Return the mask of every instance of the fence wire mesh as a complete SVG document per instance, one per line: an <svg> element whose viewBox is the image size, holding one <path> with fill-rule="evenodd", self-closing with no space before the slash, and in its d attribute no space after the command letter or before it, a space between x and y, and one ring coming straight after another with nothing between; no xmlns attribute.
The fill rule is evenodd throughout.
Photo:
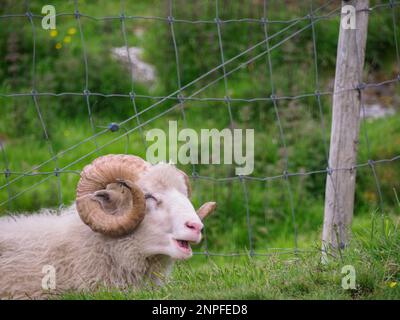
<svg viewBox="0 0 400 320"><path fill-rule="evenodd" d="M370 89L400 84L400 61L396 10L400 4L397 0L376 4L364 9L371 15L378 15L389 9L392 15L393 40L395 44L396 76L377 82L365 82L361 78L359 85L339 92L327 91L321 86L317 39L318 35L315 26L319 23L337 23L341 13L340 2L326 1L319 6L309 0L309 12L305 15L285 20L275 19L268 7L269 1L262 1L262 15L259 19L246 17L223 19L220 11L225 2L216 0L214 4L215 19L183 19L174 17L175 1L167 0L166 16L141 16L126 12L125 2L121 0L120 15L93 16L80 11L80 2L75 0L74 11L57 13L56 18L76 19L82 56L83 82L82 92L40 92L37 86L37 52L39 44L36 33L43 15L33 13L30 9L30 1L25 2L26 12L0 15L1 22L13 19L27 20L31 26L32 38L31 92L0 92L0 99L32 99L48 151L48 157L39 163L30 163L27 170L14 170L11 155L5 143L0 143L3 160L3 170L4 182L0 187L2 195L0 207L16 210L11 204L22 196L55 178L57 199L52 205L64 206L62 175L79 176L81 167L102 153L108 147L126 138L124 153L128 153L131 135L138 131L144 151L147 147L144 128L154 125L156 120L178 111L184 128L189 128L187 109L194 107L190 103L202 104L211 102L223 104L226 109L227 125L232 129L238 125L232 111L234 103L271 103L279 140L283 169L280 174L260 176L252 175L232 175L221 176L203 175L197 165L192 164L190 170L195 193L201 181L215 185L214 193L218 191L218 185L238 182L241 188L243 209L241 214L245 217L247 232L247 244L243 250L215 252L210 250L208 229L205 230L205 240L201 250L194 254L210 256L238 256L242 255L259 256L318 250L318 248L299 248L299 231L295 195L299 190L293 186L292 179L296 177L325 176L335 171L369 168L373 176L379 209L384 217L384 202L377 167L400 161L400 155L394 155L389 158L374 159L371 150L364 98L364 92ZM175 60L166 63L175 64L176 74L175 90L166 95L137 94L135 74L129 73L130 92L91 92L89 60L84 24L85 19L98 23L109 21L120 21L121 39L131 70L133 65L129 45L128 22L135 21L156 22L168 24L170 41ZM329 131L323 99L352 90L359 91L362 103L362 131L367 151L367 161L359 163L350 168L332 168L329 164ZM282 118L281 103L304 100L310 98L315 99L319 116L325 166L321 168L291 172L287 133ZM266 242L259 251L254 244L253 207L251 203L249 184L260 182L268 192L269 184L275 181L283 181L282 189L288 202L292 233L292 245L286 248L270 248ZM311 31L312 54L311 58L314 71L314 91L285 95L280 94L272 61L272 52L300 34ZM59 151L55 150L41 106L40 99L47 98L58 98L80 97L87 111L91 135ZM181 28L187 25L212 25L215 29L220 63L187 83L183 83L182 57L176 29L177 24ZM231 88L236 84L230 76L264 58L265 76L269 83L265 90L265 96L231 97ZM230 24L249 24L260 25L264 38L229 58L224 51L225 44L223 40L224 27ZM93 112L93 98L117 98L130 100L133 115L112 124L97 124ZM199 96L209 88L223 82L224 97ZM18 189L18 183L26 177L43 177L24 189ZM92 142L95 147L81 155L73 152ZM207 191L197 194L197 200L205 200L211 193ZM151 101L150 105L144 108L139 107L143 100ZM278 31L271 33L270 26L281 26ZM103 144L100 138L109 135L113 136ZM264 196L265 206L268 207L268 196ZM113 128L125 130L115 134Z"/></svg>

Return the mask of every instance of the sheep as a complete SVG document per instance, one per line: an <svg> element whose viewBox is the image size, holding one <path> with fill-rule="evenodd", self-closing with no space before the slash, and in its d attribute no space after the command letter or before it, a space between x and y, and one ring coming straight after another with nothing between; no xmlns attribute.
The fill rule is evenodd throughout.
<svg viewBox="0 0 400 320"><path fill-rule="evenodd" d="M30 215L24 214L0 218L0 299L44 299L73 291L91 291L101 288L140 288L149 283L161 285L167 280L175 261L192 257L191 243L201 242L203 225L202 220L216 208L216 202L208 202L201 206L196 212L189 199L191 191L187 175L173 165L167 164L152 165L140 158L132 155L107 155L96 159L82 170L76 193L76 200L71 206L59 210L43 209L39 213ZM48 265L55 269L55 288L42 287Z"/></svg>

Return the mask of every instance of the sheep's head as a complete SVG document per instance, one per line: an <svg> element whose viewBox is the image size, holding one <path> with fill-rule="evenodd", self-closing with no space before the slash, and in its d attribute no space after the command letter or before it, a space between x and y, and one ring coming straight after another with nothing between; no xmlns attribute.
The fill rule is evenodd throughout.
<svg viewBox="0 0 400 320"><path fill-rule="evenodd" d="M120 155L108 155L97 159L83 170L77 190L77 209L83 221L95 231L111 237L130 237L134 235L133 239L140 242L145 254L150 255L164 254L177 259L189 258L192 254L190 243L197 243L201 241L202 220L216 208L215 202L207 202L196 212L189 199L190 195L190 187L187 175L173 166L166 164L151 165L140 158L134 156Z"/></svg>

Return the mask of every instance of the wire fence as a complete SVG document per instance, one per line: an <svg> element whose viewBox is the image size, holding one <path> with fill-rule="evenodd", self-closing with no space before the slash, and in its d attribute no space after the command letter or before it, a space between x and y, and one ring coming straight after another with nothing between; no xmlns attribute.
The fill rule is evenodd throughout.
<svg viewBox="0 0 400 320"><path fill-rule="evenodd" d="M337 18L341 15L341 5L333 1L326 1L322 6L314 8L312 0L307 15L286 20L268 20L268 2L263 0L263 15L261 19L245 18L221 20L219 0L215 0L215 19L209 20L178 19L174 17L174 2L170 0L168 4L168 17L127 15L123 1L120 15L96 17L81 12L79 2L74 0L74 12L57 13L56 17L69 17L76 20L82 49L82 62L84 70L84 85L81 92L39 92L37 88L37 71L36 64L38 43L36 33L38 22L43 16L32 13L26 1L26 13L0 15L0 19L28 19L31 26L33 42L31 76L31 92L0 93L0 97L4 99L27 97L32 99L48 149L48 159L24 171L15 171L11 169L8 153L5 146L0 143L4 164L2 172L6 182L0 186L0 193L7 193L7 198L0 203L0 208L9 205L16 199L55 177L57 182L58 205L63 205L63 188L60 175L79 175L81 171L73 169L76 164L84 165L91 156L100 155L102 150L109 146L129 137L134 132L139 132L145 148L147 147L143 127L179 109L185 129L188 127L185 103L191 102L217 102L225 105L230 125L233 129L235 121L232 111L232 104L238 102L271 102L279 134L284 169L281 174L270 176L237 175L221 177L213 177L200 174L195 164L192 165L190 177L195 185L200 181L209 181L216 184L237 181L241 185L244 203L248 240L247 252L210 252L206 230L204 250L194 254L210 256L238 256L242 255L261 256L272 254L285 254L313 250L298 247L298 230L293 186L290 180L294 177L306 177L316 175L329 175L336 171L350 171L362 168L369 168L373 174L380 210L384 214L383 200L379 178L376 170L376 166L400 161L400 154L386 159L372 159L366 122L364 96L363 92L367 89L400 84L400 59L397 35L397 20L395 9L400 5L399 1L390 1L362 9L370 15L379 15L382 10L391 10L393 18L393 32L397 65L397 77L374 83L361 82L357 87L351 87L338 92L321 90L315 25L319 23ZM132 69L132 59L129 49L127 29L126 25L127 21L160 21L168 24L175 57L176 77L176 90L164 96L141 95L135 92L135 74L130 74L131 91L119 93L95 92L90 91L88 60L85 32L82 22L83 18L97 22L113 20L120 22L122 40L125 47L129 65ZM362 105L364 137L367 144L368 161L348 168L332 168L329 164L329 147L327 123L325 121L322 98L340 94L346 91L358 91L361 97ZM256 251L253 241L253 226L251 222L252 213L250 204L248 184L255 181L266 182L280 180L285 184L285 192L289 203L293 232L293 246L289 248L267 248L261 252ZM280 108L280 102L300 100L313 97L317 103L324 148L324 154L326 166L317 170L290 172L288 150L285 128L282 123ZM289 40L306 31L312 32L312 46L315 86L315 91L292 95L278 95L277 90L279 84L275 82L271 53ZM76 96L84 99L92 132L91 135L59 152L55 152L38 98L45 97L67 97ZM177 24L187 25L209 24L215 26L221 63L188 83L183 83L180 52L175 29ZM265 59L266 71L270 87L266 89L268 96L231 98L229 88L234 85L228 77L257 60ZM249 47L228 60L224 51L223 26L231 23L258 24L262 27L264 39ZM93 117L91 97L130 99L134 113L123 120L98 130ZM65 165L60 166L60 159L67 155L73 155L77 148L88 142L94 142L95 148ZM200 93L219 82L223 83L225 97L199 97ZM32 176L43 176L43 178L24 189L14 193L11 187L24 178ZM136 123L102 145L98 140L100 137L127 125L133 121ZM142 117L169 100L175 104L147 120ZM262 51L229 70L228 66L258 49ZM141 98L154 101L147 107L139 111L138 102ZM281 25L281 29L273 34L269 31L270 25ZM291 33L272 45L272 40L281 36L286 32ZM54 170L40 170L52 164ZM192 93L186 96L182 93L194 88ZM335 7L327 13L321 14L322 10ZM301 22L307 22L306 26L301 26ZM204 85L198 86L203 81L207 81Z"/></svg>

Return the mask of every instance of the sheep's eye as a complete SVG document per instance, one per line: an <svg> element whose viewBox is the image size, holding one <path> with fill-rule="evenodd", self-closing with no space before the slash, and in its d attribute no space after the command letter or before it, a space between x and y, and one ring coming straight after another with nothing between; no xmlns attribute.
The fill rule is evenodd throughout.
<svg viewBox="0 0 400 320"><path fill-rule="evenodd" d="M147 199L151 199L154 200L158 205L159 201L159 200L151 194L150 193L146 193L145 196L146 201Z"/></svg>

